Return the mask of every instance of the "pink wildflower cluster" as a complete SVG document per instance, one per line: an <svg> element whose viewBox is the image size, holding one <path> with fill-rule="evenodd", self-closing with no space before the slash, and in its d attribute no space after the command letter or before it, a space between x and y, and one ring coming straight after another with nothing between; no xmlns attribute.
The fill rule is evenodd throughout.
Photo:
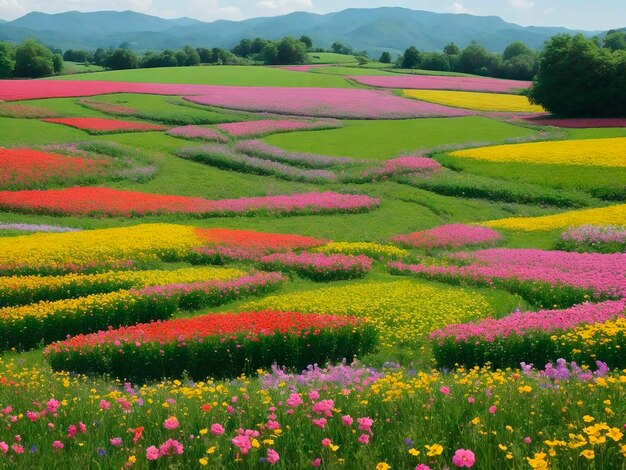
<svg viewBox="0 0 626 470"><path fill-rule="evenodd" d="M194 125L188 125L186 126L177 127L167 130L166 134L174 137L178 137L186 139L194 139L219 142L224 144L230 140L226 136L213 128Z"/></svg>
<svg viewBox="0 0 626 470"><path fill-rule="evenodd" d="M337 254L310 253L306 252L299 253L289 252L284 253L276 253L264 256L259 261L260 265L265 269L294 271L302 276L321 281L356 278L364 275L371 270L372 263L372 259L364 255L352 256Z"/></svg>
<svg viewBox="0 0 626 470"><path fill-rule="evenodd" d="M511 80L480 77L462 77L440 76L412 75L400 75L396 76L353 76L349 78L365 85L386 88L428 89L447 90L481 91L488 92L510 93L518 89L524 89L530 86L532 82L526 81Z"/></svg>
<svg viewBox="0 0 626 470"><path fill-rule="evenodd" d="M456 248L471 245L478 245L493 244L501 239L501 235L497 232L491 229L484 227L459 224L452 224L436 227L431 229L393 237L391 241L407 247L416 247L425 249L444 248Z"/></svg>
<svg viewBox="0 0 626 470"><path fill-rule="evenodd" d="M219 124L217 128L235 137L259 136L274 133L286 132L298 130L309 130L334 128L342 126L341 121L328 119L324 120L300 120L278 119L264 119L266 120L248 121Z"/></svg>

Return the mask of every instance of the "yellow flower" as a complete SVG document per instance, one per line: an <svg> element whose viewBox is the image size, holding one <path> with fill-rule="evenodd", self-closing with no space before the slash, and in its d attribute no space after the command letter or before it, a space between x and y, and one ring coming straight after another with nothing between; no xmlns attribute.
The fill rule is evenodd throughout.
<svg viewBox="0 0 626 470"><path fill-rule="evenodd" d="M623 436L623 434L618 428L612 427L606 435L608 437L612 439L616 442L618 442Z"/></svg>
<svg viewBox="0 0 626 470"><path fill-rule="evenodd" d="M432 446L430 445L425 445L426 449L428 449L427 455L432 457L433 456L441 455L443 451L443 447L441 445L437 444L433 444Z"/></svg>
<svg viewBox="0 0 626 470"><path fill-rule="evenodd" d="M545 110L541 106L531 104L526 96L520 95L496 93L456 91L436 90L403 90L403 95L407 97L449 106L475 110L490 111L529 112L542 112Z"/></svg>
<svg viewBox="0 0 626 470"><path fill-rule="evenodd" d="M412 448L408 451L410 455L415 456L419 456L421 452L418 450L414 448Z"/></svg>
<svg viewBox="0 0 626 470"><path fill-rule="evenodd" d="M128 458L128 462L132 464L136 463L136 459L135 455L130 455Z"/></svg>
<svg viewBox="0 0 626 470"><path fill-rule="evenodd" d="M589 460L591 460L595 458L595 454L593 450L587 449L578 454Z"/></svg>
<svg viewBox="0 0 626 470"><path fill-rule="evenodd" d="M206 466L208 463L208 459L204 458L200 458L199 461L199 462L202 466Z"/></svg>
<svg viewBox="0 0 626 470"><path fill-rule="evenodd" d="M376 470L387 470L391 468L392 467L385 462L379 462L376 467Z"/></svg>
<svg viewBox="0 0 626 470"><path fill-rule="evenodd" d="M520 386L518 387L518 391L520 394L529 393L532 391L532 387L528 385L523 385L525 386Z"/></svg>
<svg viewBox="0 0 626 470"><path fill-rule="evenodd" d="M339 449L339 445L336 445L330 444L329 447L331 450L331 451L335 452Z"/></svg>
<svg viewBox="0 0 626 470"><path fill-rule="evenodd" d="M453 157L468 158L493 162L514 162L518 163L572 165L611 167L626 167L626 138L620 137L618 138L594 139L536 142L507 145L492 146L461 150L451 153Z"/></svg>
<svg viewBox="0 0 626 470"><path fill-rule="evenodd" d="M211 454L215 453L216 449L216 448L217 447L213 446L208 449L207 449L206 453L210 455Z"/></svg>
<svg viewBox="0 0 626 470"><path fill-rule="evenodd" d="M587 423L593 422L595 419L595 418L589 415L585 415L584 417L583 415L583 421Z"/></svg>
<svg viewBox="0 0 626 470"><path fill-rule="evenodd" d="M208 429L206 428L199 430L199 434L202 436L206 435L208 433Z"/></svg>

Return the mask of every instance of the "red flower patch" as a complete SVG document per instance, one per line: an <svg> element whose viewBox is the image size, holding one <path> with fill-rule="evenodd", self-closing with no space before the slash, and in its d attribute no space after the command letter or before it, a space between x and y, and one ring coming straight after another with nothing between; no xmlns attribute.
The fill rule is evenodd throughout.
<svg viewBox="0 0 626 470"><path fill-rule="evenodd" d="M153 124L131 121L126 121L111 119L84 117L77 118L53 118L45 119L42 121L65 125L87 131L91 133L125 132L134 131L155 131L166 130L167 127Z"/></svg>
<svg viewBox="0 0 626 470"><path fill-rule="evenodd" d="M294 234L284 234L270 233L242 230L235 230L223 228L211 228L207 229L195 229L198 236L213 245L223 245L237 247L242 247L272 252L299 249L305 249L321 245L327 242L326 240Z"/></svg>
<svg viewBox="0 0 626 470"><path fill-rule="evenodd" d="M194 197L152 194L101 187L75 187L59 190L0 191L0 208L31 213L41 213L71 215L101 215L124 216L173 213L184 213L209 216L243 215L255 213L287 214L314 213L359 212L373 209L379 205L379 200L365 195L342 194L331 192L241 198L237 199L210 200Z"/></svg>
<svg viewBox="0 0 626 470"><path fill-rule="evenodd" d="M10 149L0 148L0 188L19 189L17 188L34 187L44 182L57 180L59 181L76 180L86 176L96 176L103 175L110 162L105 159L95 160L66 156L26 149Z"/></svg>

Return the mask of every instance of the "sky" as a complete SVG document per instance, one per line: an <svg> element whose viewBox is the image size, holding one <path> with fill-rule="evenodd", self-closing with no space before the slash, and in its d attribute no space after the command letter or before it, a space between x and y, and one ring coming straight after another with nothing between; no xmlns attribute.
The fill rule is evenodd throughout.
<svg viewBox="0 0 626 470"><path fill-rule="evenodd" d="M206 21L221 19L239 20L259 16L274 16L296 11L306 11L316 13L326 13L355 7L368 8L383 6L397 6L420 10L453 13L467 13L484 16L491 15L499 16L508 21L522 25L557 26L588 30L603 30L619 27L626 27L626 0L358 0L151 0L0 0L0 19L12 20L32 11L55 13L67 11L132 10L167 18L176 18L186 16Z"/></svg>

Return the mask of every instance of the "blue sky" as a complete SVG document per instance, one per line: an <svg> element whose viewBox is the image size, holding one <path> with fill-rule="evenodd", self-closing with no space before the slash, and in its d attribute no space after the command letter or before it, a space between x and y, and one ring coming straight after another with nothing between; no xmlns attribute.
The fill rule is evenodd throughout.
<svg viewBox="0 0 626 470"><path fill-rule="evenodd" d="M563 26L576 29L599 30L626 26L626 0L362 0L358 1L350 0L0 0L0 19L11 20L32 11L41 11L53 13L71 10L87 11L108 10L133 10L169 18L187 16L209 21L220 19L241 19L259 16L273 16L295 11L305 11L324 13L355 7L400 6L414 9L453 13L470 13L478 15L497 15L508 21L524 25Z"/></svg>

